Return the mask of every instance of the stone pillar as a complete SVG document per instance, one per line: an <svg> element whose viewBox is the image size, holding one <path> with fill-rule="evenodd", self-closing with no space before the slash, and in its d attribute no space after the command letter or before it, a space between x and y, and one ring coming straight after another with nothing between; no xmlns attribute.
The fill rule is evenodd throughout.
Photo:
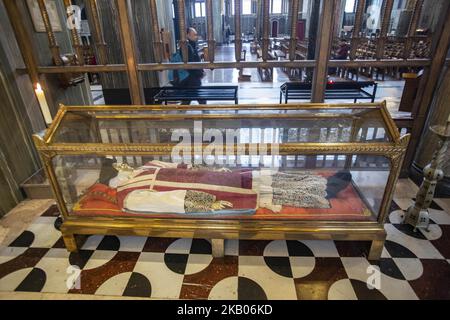
<svg viewBox="0 0 450 320"><path fill-rule="evenodd" d="M315 60L316 56L317 32L318 34L320 12L321 2L320 0L313 0L311 10L309 16L309 21L306 23L309 25L308 40L308 45L307 60ZM313 73L311 69L307 69L306 78L307 81L313 81ZM321 1L327 1L323 0Z"/></svg>
<svg viewBox="0 0 450 320"><path fill-rule="evenodd" d="M320 7L321 1L317 0L314 0L312 4L311 12L310 16L309 25L309 31L308 36L309 40L308 47L308 60L314 60L315 58L315 51L317 36L318 27L320 12Z"/></svg>
<svg viewBox="0 0 450 320"><path fill-rule="evenodd" d="M118 19L118 13L113 1L109 0L99 0L97 3L104 36L107 50L108 64L125 64L121 46L121 42L117 23ZM100 76L100 81L103 88L106 97L109 89L124 88L128 88L127 74L124 71L119 73L102 73Z"/></svg>
<svg viewBox="0 0 450 320"><path fill-rule="evenodd" d="M302 10L302 16L301 18L306 20L305 25L305 36L308 35L309 35L310 29L311 13L313 4L313 0L304 0Z"/></svg>
<svg viewBox="0 0 450 320"><path fill-rule="evenodd" d="M175 34L174 21L172 10L172 3L171 1L163 0L157 0L157 4L158 18L160 28L164 28L164 30L170 32L171 36L170 42L171 42L170 46L173 51L171 52L172 54L175 50L176 46L175 38Z"/></svg>
<svg viewBox="0 0 450 320"><path fill-rule="evenodd" d="M429 129L430 125L445 125L450 115L450 102L448 98L450 95L450 69L447 65L442 72L438 88L436 89L429 115L425 127L413 165L413 179L420 181L423 168L429 164L436 149L437 148L438 140L434 134ZM438 185L436 194L438 198L440 194L446 193L450 193L450 148L449 148L444 159L443 172L444 170L445 178Z"/></svg>
<svg viewBox="0 0 450 320"><path fill-rule="evenodd" d="M150 10L150 4L148 0L133 0L131 3L132 14L134 27L136 38L136 45L138 56L138 63L150 63L155 62L155 54L153 49L154 37L150 19L151 15ZM142 81L144 88L159 87L158 78L158 74L154 72L141 72ZM158 12L158 21L163 20L162 13Z"/></svg>
<svg viewBox="0 0 450 320"><path fill-rule="evenodd" d="M132 0L131 7L138 55L138 63L151 63L155 61L153 47L153 32L150 21L151 14L149 1L145 0ZM117 8L114 1L108 0L98 0L98 5L103 33L105 39L109 64L121 64L125 63L123 56L119 31ZM118 94L121 98L126 96L126 92L129 86L126 73L124 72L116 72L112 73L102 73L99 78L103 88L104 97L107 103L115 100ZM144 88L159 87L158 74L154 72L142 72L142 80ZM158 10L159 24L160 27L166 27L167 21L165 15L173 13L163 10ZM161 4L157 2L158 9L164 8ZM126 98L123 98L125 103Z"/></svg>
<svg viewBox="0 0 450 320"><path fill-rule="evenodd" d="M336 2L335 13L335 17L336 17L334 25L334 37L340 37L340 30L341 32L344 16L345 6L346 0L337 0Z"/></svg>
<svg viewBox="0 0 450 320"><path fill-rule="evenodd" d="M420 28L430 28L432 33L436 30L437 24L442 11L445 6L445 3L449 0L433 0L431 1L424 1L424 5L422 9L422 16L419 25Z"/></svg>
<svg viewBox="0 0 450 320"><path fill-rule="evenodd" d="M223 17L222 13L223 9L223 2L221 1L212 1L213 12L214 32L214 37L217 45L218 44L223 42L223 32L222 28L223 24Z"/></svg>

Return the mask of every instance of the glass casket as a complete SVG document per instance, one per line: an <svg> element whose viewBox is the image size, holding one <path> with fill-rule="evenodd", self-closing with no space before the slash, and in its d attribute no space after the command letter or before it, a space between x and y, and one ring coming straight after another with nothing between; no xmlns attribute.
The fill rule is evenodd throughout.
<svg viewBox="0 0 450 320"><path fill-rule="evenodd" d="M93 234L204 238L212 240L214 255L222 255L224 239L298 239L372 240L369 258L379 259L386 235L383 225L388 213L409 137L401 137L385 106L380 104L329 105L321 104L213 106L86 106L74 107L62 106L50 129L33 137L63 218L61 230L68 251L76 251L84 236Z"/></svg>

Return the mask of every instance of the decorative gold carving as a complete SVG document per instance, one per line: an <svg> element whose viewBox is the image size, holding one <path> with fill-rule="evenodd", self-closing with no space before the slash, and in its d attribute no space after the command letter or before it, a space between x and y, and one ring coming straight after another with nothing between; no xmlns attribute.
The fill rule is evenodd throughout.
<svg viewBox="0 0 450 320"><path fill-rule="evenodd" d="M97 4L97 0L86 0L86 6L92 18L93 29L92 32L95 42L96 48L97 46L98 58L99 64L106 65L108 60L107 53L107 45L104 38L100 21L99 13Z"/></svg>
<svg viewBox="0 0 450 320"><path fill-rule="evenodd" d="M271 144L266 144L268 153L272 155L272 150L280 151L278 153L284 155L305 154L365 154L384 155L388 158L393 159L399 156L407 149L403 146L381 145L365 143L324 144L325 146L319 143L298 143L294 144L282 144L275 146ZM163 154L170 155L175 145L129 144L96 144L58 143L59 144L42 146L37 148L41 151L62 153L60 154L83 153L109 154L113 153L122 154ZM258 144L242 144L233 146L235 152L242 149L247 154L252 150L257 150ZM202 149L206 148L209 144L203 144ZM223 151L227 151L225 145ZM194 153L194 146L192 150Z"/></svg>
<svg viewBox="0 0 450 320"><path fill-rule="evenodd" d="M61 59L60 49L57 43L56 38L53 31L46 5L44 0L37 0L38 2L42 17L47 35L49 43L49 45L55 65L60 66L64 65Z"/></svg>
<svg viewBox="0 0 450 320"><path fill-rule="evenodd" d="M84 65L84 54L80 36L77 29L73 26L70 31L71 34L72 44L76 51L75 62L76 65ZM64 4L66 8L66 11L67 19L71 19L73 14L73 12L69 12L69 8L73 5L71 0L64 0Z"/></svg>

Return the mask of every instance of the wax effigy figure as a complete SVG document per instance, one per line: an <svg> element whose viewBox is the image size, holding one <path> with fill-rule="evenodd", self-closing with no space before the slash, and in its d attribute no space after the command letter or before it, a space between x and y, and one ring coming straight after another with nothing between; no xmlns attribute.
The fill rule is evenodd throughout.
<svg viewBox="0 0 450 320"><path fill-rule="evenodd" d="M139 214L154 213L167 213L191 215L214 214L254 214L258 208L266 208L276 213L281 211L284 206L302 208L326 209L330 207L329 199L334 197L338 192L347 187L351 180L351 173L344 171L339 172L332 176L327 178L316 173L304 171L280 171L275 169L257 168L230 169L199 166L193 166L157 161L152 161L136 169L126 164L118 164L108 160L100 175L100 184L93 187L87 192L107 193L124 212Z"/></svg>

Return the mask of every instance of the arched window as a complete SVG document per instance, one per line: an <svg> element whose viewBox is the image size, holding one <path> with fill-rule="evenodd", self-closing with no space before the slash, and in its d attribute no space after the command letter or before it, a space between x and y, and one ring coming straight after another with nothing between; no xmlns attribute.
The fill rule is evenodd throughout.
<svg viewBox="0 0 450 320"><path fill-rule="evenodd" d="M355 8L355 0L346 0L345 9L345 13L353 13Z"/></svg>
<svg viewBox="0 0 450 320"><path fill-rule="evenodd" d="M274 14L281 14L282 12L282 0L272 0L271 13Z"/></svg>
<svg viewBox="0 0 450 320"><path fill-rule="evenodd" d="M205 2L195 2L195 17L205 17L206 15L206 11Z"/></svg>
<svg viewBox="0 0 450 320"><path fill-rule="evenodd" d="M241 14L246 15L250 15L254 13L253 11L252 13L252 0L242 0L242 3ZM233 0L231 0L232 8L232 13L234 16L235 12L235 1Z"/></svg>
<svg viewBox="0 0 450 320"><path fill-rule="evenodd" d="M248 15L252 14L252 0L243 0L242 3L242 14L244 15Z"/></svg>

